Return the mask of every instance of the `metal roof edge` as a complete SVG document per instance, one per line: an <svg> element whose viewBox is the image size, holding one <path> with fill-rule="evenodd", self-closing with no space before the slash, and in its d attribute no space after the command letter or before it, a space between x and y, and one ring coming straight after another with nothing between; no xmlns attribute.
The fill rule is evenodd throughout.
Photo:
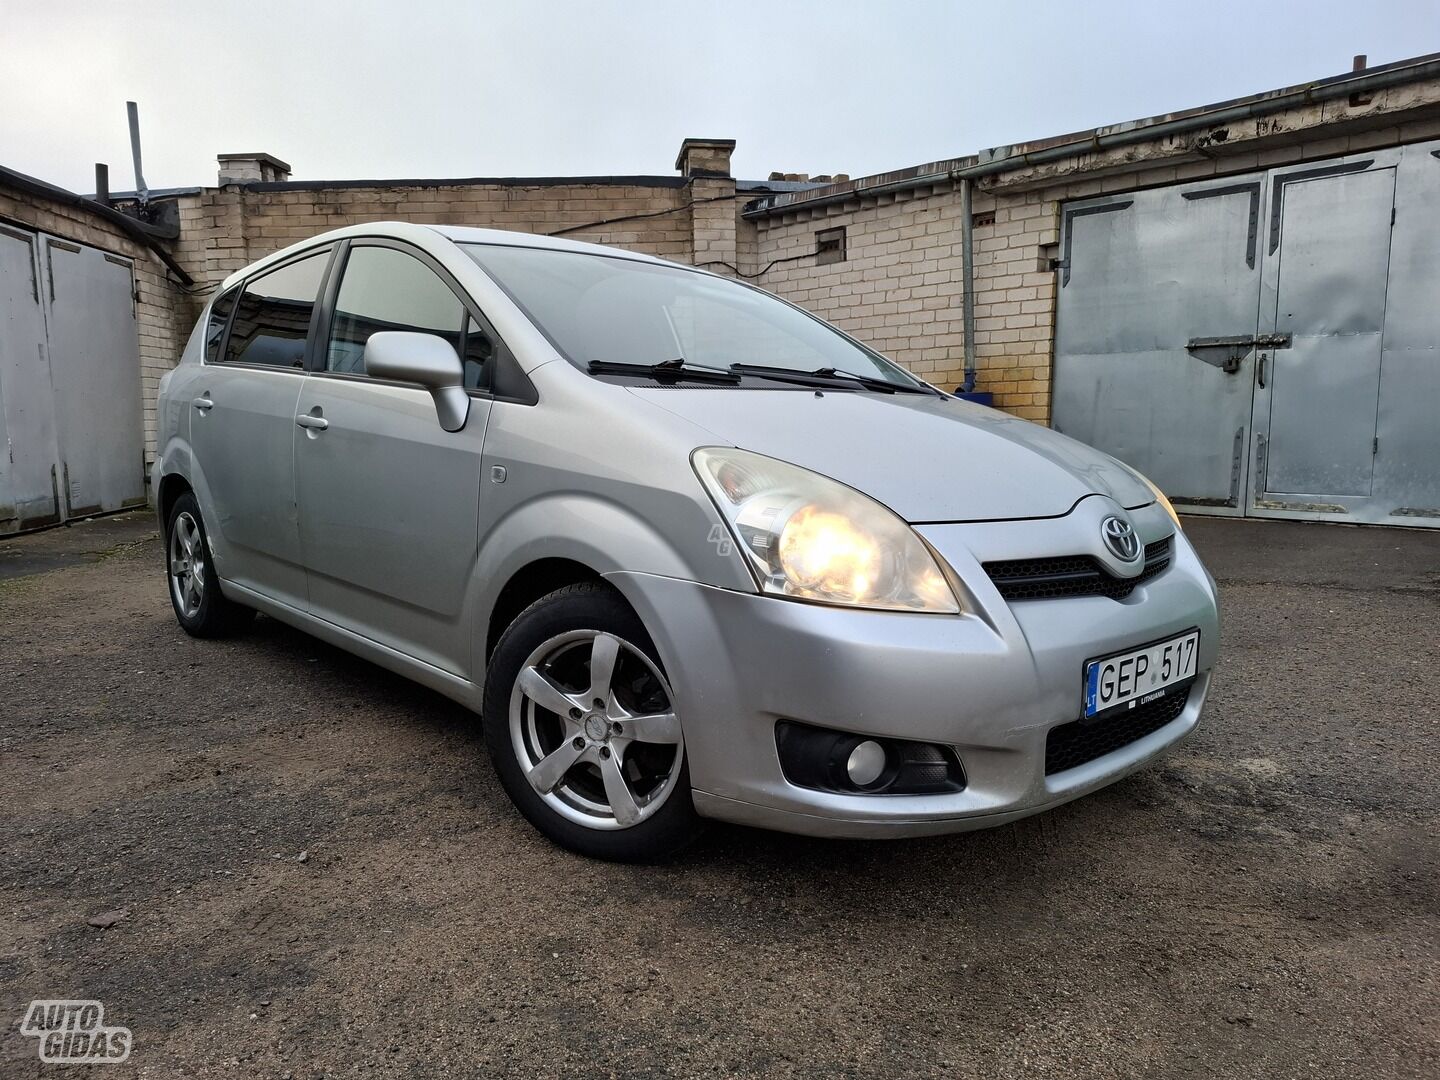
<svg viewBox="0 0 1440 1080"><path fill-rule="evenodd" d="M791 210L798 210L909 186L920 180L940 182L949 175L977 169L992 174L1017 170L1033 164L1035 155L1043 154L1047 159L1076 155L1099 148L1105 141L1143 142L1146 132L1154 129L1161 133L1177 126L1203 126L1206 118L1258 107L1272 100L1279 102L1295 97L1331 97L1337 87L1376 80L1392 86L1433 77L1440 53L1430 53L1385 64L1193 108L1009 145L987 148L974 155L943 160L879 174L855 178L849 181L803 192L779 193L747 203L742 212L748 219ZM1396 78L1410 68L1416 69L1412 79Z"/></svg>

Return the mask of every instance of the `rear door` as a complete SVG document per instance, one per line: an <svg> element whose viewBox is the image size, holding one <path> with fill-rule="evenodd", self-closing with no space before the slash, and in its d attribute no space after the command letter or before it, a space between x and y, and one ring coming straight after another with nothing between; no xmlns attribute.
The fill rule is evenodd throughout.
<svg viewBox="0 0 1440 1080"><path fill-rule="evenodd" d="M207 334L207 354L203 372L193 383L197 391L191 401L191 439L198 467L199 492L219 576L303 611L307 594L296 513L294 455L296 407L305 378L305 366L318 298L333 249L328 247L301 255L246 281L241 288L216 300Z"/></svg>
<svg viewBox="0 0 1440 1080"><path fill-rule="evenodd" d="M309 608L314 615L453 674L467 674L472 629L463 613L477 558L481 484L481 455L491 402L487 393L497 339L439 264L409 245L376 239L351 241L345 255L323 348L317 354L317 370L307 378L291 425L298 423L295 453L300 532L309 579ZM430 393L422 387L372 378L365 373L364 352L369 336L383 329L437 334L452 343L466 360L466 384L472 391L467 425L456 433L442 429Z"/></svg>

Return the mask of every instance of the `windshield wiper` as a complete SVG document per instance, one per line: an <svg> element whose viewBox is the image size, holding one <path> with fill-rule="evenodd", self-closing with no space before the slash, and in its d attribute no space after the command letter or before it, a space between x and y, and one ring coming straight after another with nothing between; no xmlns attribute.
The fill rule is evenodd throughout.
<svg viewBox="0 0 1440 1080"><path fill-rule="evenodd" d="M924 386L912 386L829 367L824 367L810 371L772 366L737 363L730 366L732 372L811 386L832 384L838 380L852 381L869 389L889 393L911 393L932 394L933 390Z"/></svg>
<svg viewBox="0 0 1440 1080"><path fill-rule="evenodd" d="M732 370L690 364L682 357L651 364L628 363L619 361L593 360L588 363L588 371L593 374L616 374L645 375L659 379L680 379L693 382L711 382L727 384L739 384L741 376Z"/></svg>

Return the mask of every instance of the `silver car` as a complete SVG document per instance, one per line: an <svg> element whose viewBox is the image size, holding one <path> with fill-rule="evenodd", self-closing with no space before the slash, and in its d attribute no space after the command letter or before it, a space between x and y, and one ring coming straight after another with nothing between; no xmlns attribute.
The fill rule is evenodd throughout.
<svg viewBox="0 0 1440 1080"><path fill-rule="evenodd" d="M178 366L161 380L153 486L165 535L169 592L182 628L201 638L235 632L258 610L433 688L477 711L498 777L522 814L554 842L595 857L642 861L674 853L710 818L822 836L905 836L995 826L1089 793L1150 761L1196 727L1217 650L1216 590L1163 494L1129 467L1057 433L948 396L799 308L737 281L630 252L510 232L388 223L349 227L296 244L229 277L203 314Z"/></svg>

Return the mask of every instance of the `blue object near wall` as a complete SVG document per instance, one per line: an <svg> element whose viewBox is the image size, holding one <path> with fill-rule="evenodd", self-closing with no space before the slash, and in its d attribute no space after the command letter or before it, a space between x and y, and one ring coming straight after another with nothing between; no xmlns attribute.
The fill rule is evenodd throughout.
<svg viewBox="0 0 1440 1080"><path fill-rule="evenodd" d="M982 405L993 407L993 394L990 392L982 392L974 391L968 392L957 391L953 395L960 399Z"/></svg>

